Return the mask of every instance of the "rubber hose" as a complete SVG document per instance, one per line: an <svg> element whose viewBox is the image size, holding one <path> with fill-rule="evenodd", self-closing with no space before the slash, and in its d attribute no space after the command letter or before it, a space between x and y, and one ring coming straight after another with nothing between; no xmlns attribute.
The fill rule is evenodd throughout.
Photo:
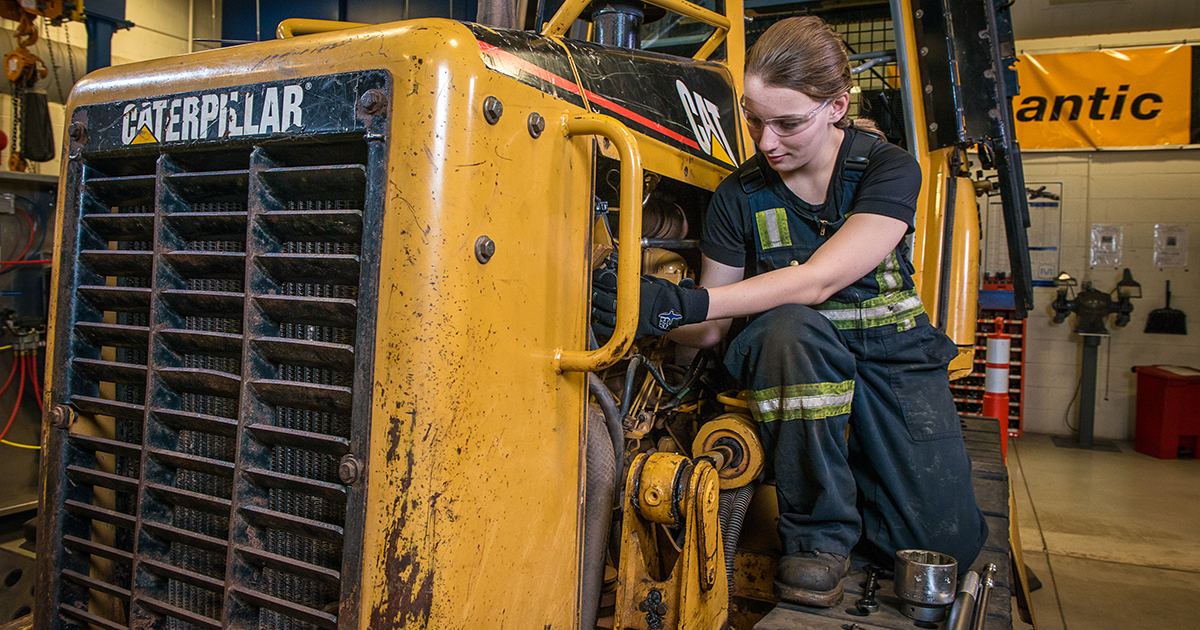
<svg viewBox="0 0 1200 630"><path fill-rule="evenodd" d="M605 419L590 406L587 418L586 485L582 598L580 612L581 630L593 630L596 626L596 618L604 579L606 550L608 542L616 475L611 441L605 434Z"/></svg>
<svg viewBox="0 0 1200 630"><path fill-rule="evenodd" d="M636 355L631 358L627 367L623 393L619 410L619 417L622 419L628 414L632 405L634 384L637 368L641 365L645 358L640 355Z"/></svg>
<svg viewBox="0 0 1200 630"><path fill-rule="evenodd" d="M724 543L724 550L728 583L730 599L733 597L734 583L734 559L740 534L743 523L754 494L754 487L752 483L739 488L720 493L724 495L728 492L731 496L731 507L728 524L722 523L722 539Z"/></svg>
<svg viewBox="0 0 1200 630"><path fill-rule="evenodd" d="M625 452L624 435L624 429L622 423L622 416L618 409L615 397L611 391L595 373L588 373L589 389L602 410L611 443L614 456L615 474L620 475L624 468L624 456ZM618 497L622 484L614 484L613 498Z"/></svg>

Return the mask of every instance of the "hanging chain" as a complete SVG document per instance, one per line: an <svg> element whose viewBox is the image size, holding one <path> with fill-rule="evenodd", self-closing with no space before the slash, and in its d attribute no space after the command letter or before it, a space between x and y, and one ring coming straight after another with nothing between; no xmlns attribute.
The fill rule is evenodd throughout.
<svg viewBox="0 0 1200 630"><path fill-rule="evenodd" d="M73 87L77 81L77 77L74 60L73 50L71 46L69 33L70 29L67 21L64 21L61 26L63 30L67 52L68 63L71 80L71 87Z"/></svg>
<svg viewBox="0 0 1200 630"><path fill-rule="evenodd" d="M54 43L51 39L50 34L50 25L48 20L43 19L42 23L44 28L45 33L44 38L48 51L51 69L53 73L55 82L59 95L60 102L65 105L66 101L64 92L63 91L59 74L59 66L56 61L54 50Z"/></svg>

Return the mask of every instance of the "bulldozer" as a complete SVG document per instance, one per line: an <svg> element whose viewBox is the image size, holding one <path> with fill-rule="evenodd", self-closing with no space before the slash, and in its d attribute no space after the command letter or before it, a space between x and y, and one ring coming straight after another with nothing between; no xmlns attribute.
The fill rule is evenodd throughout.
<svg viewBox="0 0 1200 630"><path fill-rule="evenodd" d="M748 13L741 1L609 3L570 0L526 31L432 18L373 26L292 19L270 41L105 69L85 77L71 93L59 193L42 446L35 605L24 626L45 629L413 628L674 629L842 627L844 610L783 622L771 592L774 488L762 478L764 455L744 401L707 352L689 356L664 340L634 340L639 276L695 277L700 219L713 189L753 150L738 111ZM926 170L912 264L932 319L961 346L951 370L970 371L974 343L979 218L975 192L989 187L1004 196L1015 279L1024 283L1021 172L1007 107L1005 24L992 0L975 3L953 24L942 1L898 0L883 5L896 32L890 51L855 59L887 71L904 106L896 129ZM609 256L618 261L618 321L612 338L598 344L589 327L591 273ZM991 455L997 424L972 419L989 480L1007 484ZM987 628L1006 627L1007 581L985 611ZM969 177L969 146L999 174L987 183ZM958 110L931 96L944 88L988 109ZM998 525L992 559L1009 568L1007 521ZM947 59L963 71L985 62L991 75L950 72Z"/></svg>

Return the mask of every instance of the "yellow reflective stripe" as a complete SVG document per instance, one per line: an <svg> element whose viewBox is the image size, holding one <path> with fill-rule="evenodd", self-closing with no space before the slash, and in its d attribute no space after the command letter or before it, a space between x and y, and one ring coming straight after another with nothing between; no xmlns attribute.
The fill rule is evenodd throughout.
<svg viewBox="0 0 1200 630"><path fill-rule="evenodd" d="M785 208L773 208L756 213L755 217L759 238L763 249L768 249L792 245Z"/></svg>
<svg viewBox="0 0 1200 630"><path fill-rule="evenodd" d="M911 320L925 312L919 297L914 290L910 290L885 295L863 301L860 305L828 301L814 307L838 329L861 329L894 324L904 324L905 329L911 328Z"/></svg>
<svg viewBox="0 0 1200 630"><path fill-rule="evenodd" d="M894 289L898 289L902 286L903 280L899 270L899 262L894 249L880 264L875 271L875 278L881 294Z"/></svg>
<svg viewBox="0 0 1200 630"><path fill-rule="evenodd" d="M854 391L854 380L848 380L841 382L816 383L784 386L751 392L750 399L751 410L756 419L762 422L799 419L814 420L849 413Z"/></svg>

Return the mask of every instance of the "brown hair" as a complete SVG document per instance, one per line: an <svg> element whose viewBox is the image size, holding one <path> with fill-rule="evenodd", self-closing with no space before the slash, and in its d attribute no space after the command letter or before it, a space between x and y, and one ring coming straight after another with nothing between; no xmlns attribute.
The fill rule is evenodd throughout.
<svg viewBox="0 0 1200 630"><path fill-rule="evenodd" d="M821 19L815 16L799 16L781 20L770 27L748 51L745 66L745 77L756 76L768 86L786 88L802 92L820 103L848 91L853 87L847 52L841 37ZM881 135L873 121L858 118L853 124L858 129ZM834 124L839 128L851 127L851 121L845 116Z"/></svg>

